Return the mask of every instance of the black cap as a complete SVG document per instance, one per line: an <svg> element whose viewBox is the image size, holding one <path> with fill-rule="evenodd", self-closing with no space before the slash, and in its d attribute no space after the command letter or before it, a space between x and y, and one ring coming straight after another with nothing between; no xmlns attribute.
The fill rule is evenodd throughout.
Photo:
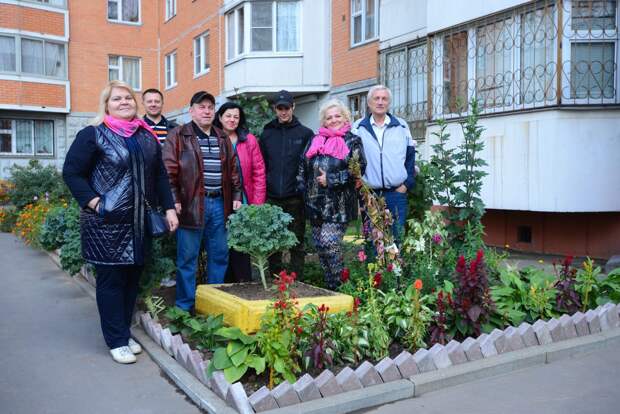
<svg viewBox="0 0 620 414"><path fill-rule="evenodd" d="M292 107L294 103L293 97L289 92L285 90L282 90L277 93L275 100L275 106L283 106Z"/></svg>
<svg viewBox="0 0 620 414"><path fill-rule="evenodd" d="M195 93L192 97L190 101L190 107L194 104L199 103L205 100L206 100L210 101L214 106L215 104L215 99L213 95L205 91L200 91Z"/></svg>

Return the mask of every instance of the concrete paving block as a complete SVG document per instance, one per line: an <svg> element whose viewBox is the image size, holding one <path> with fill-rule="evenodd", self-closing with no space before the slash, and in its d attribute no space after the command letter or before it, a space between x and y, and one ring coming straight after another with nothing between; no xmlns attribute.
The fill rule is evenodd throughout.
<svg viewBox="0 0 620 414"><path fill-rule="evenodd" d="M611 327L616 328L620 327L620 318L618 315L618 313L616 305L612 303L607 303L603 305L603 308L608 309L607 317Z"/></svg>
<svg viewBox="0 0 620 414"><path fill-rule="evenodd" d="M316 377L314 381L317 385L322 396L327 397L339 394L343 392L342 387L338 383L334 374L329 370L324 370L320 375Z"/></svg>
<svg viewBox="0 0 620 414"><path fill-rule="evenodd" d="M620 267L620 255L615 255L611 257L610 257L606 263L605 268L605 273L609 273L615 269Z"/></svg>
<svg viewBox="0 0 620 414"><path fill-rule="evenodd" d="M173 353L172 355L173 357L177 354L178 350L182 345L183 344L182 337L178 334L172 336L171 347Z"/></svg>
<svg viewBox="0 0 620 414"><path fill-rule="evenodd" d="M208 360L202 360L200 363L200 367L201 371L203 374L202 378L198 379L208 388L210 387L210 383L209 379L207 375L207 369L209 365L210 361Z"/></svg>
<svg viewBox="0 0 620 414"><path fill-rule="evenodd" d="M189 362L190 361L191 349L187 343L183 343L178 349L176 354L175 355L175 359L184 367L189 371L191 372L191 366Z"/></svg>
<svg viewBox="0 0 620 414"><path fill-rule="evenodd" d="M571 316L573 322L575 327L576 332L578 336L582 336L589 335L590 333L585 313L577 312Z"/></svg>
<svg viewBox="0 0 620 414"><path fill-rule="evenodd" d="M451 361L453 365L456 365L464 363L468 361L462 345L461 343L455 340L451 340L446 346L445 348Z"/></svg>
<svg viewBox="0 0 620 414"><path fill-rule="evenodd" d="M502 354L510 351L504 331L500 330L496 328L491 332L489 336L493 339L493 342L498 353L498 354Z"/></svg>
<svg viewBox="0 0 620 414"><path fill-rule="evenodd" d="M349 367L346 367L336 375L336 379L341 388L346 392L355 390L363 388L363 386L359 379L353 370Z"/></svg>
<svg viewBox="0 0 620 414"><path fill-rule="evenodd" d="M408 378L414 375L419 373L418 367L412 354L407 351L403 351L393 360L403 378Z"/></svg>
<svg viewBox="0 0 620 414"><path fill-rule="evenodd" d="M306 373L293 384L293 387L297 393L301 401L304 402L322 398L321 394L317 385L311 375Z"/></svg>
<svg viewBox="0 0 620 414"><path fill-rule="evenodd" d="M554 342L551 336L546 322L542 320L537 320L532 327L536 335L538 343L541 345L546 345Z"/></svg>
<svg viewBox="0 0 620 414"><path fill-rule="evenodd" d="M447 368L453 365L446 350L444 346L438 343L434 344L429 351L432 356L434 363L437 369Z"/></svg>
<svg viewBox="0 0 620 414"><path fill-rule="evenodd" d="M253 414L254 411L248 400L248 398L242 383L236 382L230 386L228 391L226 400L227 404L237 410L241 414Z"/></svg>
<svg viewBox="0 0 620 414"><path fill-rule="evenodd" d="M578 337L574 323L572 319L569 315L565 314L559 318L560 325L562 326L563 335L566 339L570 339Z"/></svg>
<svg viewBox="0 0 620 414"><path fill-rule="evenodd" d="M484 357L481 350L480 345L474 338L468 337L462 343L463 349L468 360L469 361L473 361L483 359Z"/></svg>
<svg viewBox="0 0 620 414"><path fill-rule="evenodd" d="M566 339L564 336L562 327L560 323L557 319L553 318L551 318L547 323L547 327L552 338L553 342L558 342L563 340Z"/></svg>
<svg viewBox="0 0 620 414"><path fill-rule="evenodd" d="M599 307L595 309L596 313L598 314L600 323L601 331L606 331L612 329L612 326L608 317L608 315L609 309L602 306L599 306Z"/></svg>
<svg viewBox="0 0 620 414"><path fill-rule="evenodd" d="M248 400L250 404L253 408L256 413L261 412L279 408L279 407L275 399L266 386L263 386L249 397Z"/></svg>
<svg viewBox="0 0 620 414"><path fill-rule="evenodd" d="M355 371L355 373L364 387L370 386L383 383L383 381L374 366L368 361L364 361Z"/></svg>
<svg viewBox="0 0 620 414"><path fill-rule="evenodd" d="M600 319L597 312L591 309L586 312L586 322L587 320L589 330L591 334L595 334L601 332L601 328Z"/></svg>
<svg viewBox="0 0 620 414"><path fill-rule="evenodd" d="M200 352L196 350L192 350L189 357L189 363L192 368L190 372L194 374L194 375L201 383L205 383L206 381L205 377L206 373L203 369L202 366L203 361Z"/></svg>
<svg viewBox="0 0 620 414"><path fill-rule="evenodd" d="M149 313L147 312L143 312L140 316L140 320L143 328L147 331L147 328L149 321L152 321L152 319Z"/></svg>
<svg viewBox="0 0 620 414"><path fill-rule="evenodd" d="M217 395L221 398L225 400L227 396L230 385L226 379L224 375L223 371L215 371L209 380L209 388Z"/></svg>
<svg viewBox="0 0 620 414"><path fill-rule="evenodd" d="M162 328L161 324L155 322L151 324L151 337L156 344L161 345L161 336Z"/></svg>
<svg viewBox="0 0 620 414"><path fill-rule="evenodd" d="M494 343L494 338L487 334L481 334L476 340L479 344L482 355L486 358L498 355L498 353Z"/></svg>
<svg viewBox="0 0 620 414"><path fill-rule="evenodd" d="M288 381L284 381L273 389L271 393L280 407L284 407L300 403L301 402L297 393L293 387Z"/></svg>
<svg viewBox="0 0 620 414"><path fill-rule="evenodd" d="M432 354L426 349L422 348L417 351L413 356L419 371L421 373L433 371L437 369L433 360Z"/></svg>
<svg viewBox="0 0 620 414"><path fill-rule="evenodd" d="M386 357L374 366L381 378L384 383L398 380L403 379L401 375L393 360L388 357Z"/></svg>
<svg viewBox="0 0 620 414"><path fill-rule="evenodd" d="M539 345L539 343L533 328L529 323L523 322L518 328L519 333L526 347L534 346Z"/></svg>
<svg viewBox="0 0 620 414"><path fill-rule="evenodd" d="M517 328L510 326L504 330L504 335L506 339L508 349L511 351L516 351L525 348L525 344Z"/></svg>
<svg viewBox="0 0 620 414"><path fill-rule="evenodd" d="M160 340L160 344L165 351L170 355L173 357L174 353L172 349L172 335L168 327L164 329L163 328L161 333Z"/></svg>

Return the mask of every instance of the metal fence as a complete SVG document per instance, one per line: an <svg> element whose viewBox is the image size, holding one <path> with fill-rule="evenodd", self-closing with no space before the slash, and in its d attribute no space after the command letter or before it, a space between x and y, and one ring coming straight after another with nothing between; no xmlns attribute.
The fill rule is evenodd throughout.
<svg viewBox="0 0 620 414"><path fill-rule="evenodd" d="M393 93L392 111L410 121L415 137L423 140L426 122L433 119L461 117L467 114L469 99L477 98L484 113L496 113L562 105L602 105L619 103L617 62L619 53L618 30L618 0L548 0L534 2L445 31L431 34L422 40L383 51L380 55L380 81L390 87Z"/></svg>

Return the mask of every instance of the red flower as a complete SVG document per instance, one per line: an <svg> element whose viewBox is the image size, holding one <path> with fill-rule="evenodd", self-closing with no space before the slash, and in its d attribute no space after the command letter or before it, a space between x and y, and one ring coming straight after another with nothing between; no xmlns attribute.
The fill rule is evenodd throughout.
<svg viewBox="0 0 620 414"><path fill-rule="evenodd" d="M297 333L300 334L303 332L302 328L300 327L297 328Z"/></svg>
<svg viewBox="0 0 620 414"><path fill-rule="evenodd" d="M374 276L373 281L373 287L377 288L380 286L382 281L382 277L381 273L377 272Z"/></svg>
<svg viewBox="0 0 620 414"><path fill-rule="evenodd" d="M296 272L291 272L290 274L290 278L291 284L295 279L296 281L297 276Z"/></svg>
<svg viewBox="0 0 620 414"><path fill-rule="evenodd" d="M287 291L285 290L287 289L285 284L281 284L278 286L278 290L281 292Z"/></svg>
<svg viewBox="0 0 620 414"><path fill-rule="evenodd" d="M414 283L414 288L417 290L421 290L423 286L423 284L421 280L420 279L416 279Z"/></svg>
<svg viewBox="0 0 620 414"><path fill-rule="evenodd" d="M393 272L394 267L393 263L389 263L387 267L387 271L389 272Z"/></svg>
<svg viewBox="0 0 620 414"><path fill-rule="evenodd" d="M287 274L285 270L282 270L279 274L280 278L283 278L287 276Z"/></svg>
<svg viewBox="0 0 620 414"><path fill-rule="evenodd" d="M341 272L341 282L344 283L348 282L350 277L350 270L347 268L343 268L343 269Z"/></svg>
<svg viewBox="0 0 620 414"><path fill-rule="evenodd" d="M357 296L354 300L353 309L354 312L357 312L358 308L361 303L361 299L358 297Z"/></svg>

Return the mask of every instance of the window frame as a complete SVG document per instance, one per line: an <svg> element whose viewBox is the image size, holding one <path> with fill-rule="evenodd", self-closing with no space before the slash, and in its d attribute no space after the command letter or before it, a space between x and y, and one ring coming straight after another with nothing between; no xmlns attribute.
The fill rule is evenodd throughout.
<svg viewBox="0 0 620 414"><path fill-rule="evenodd" d="M347 101L348 109L350 110L352 119L353 122L363 118L369 113L368 111L367 98L368 90L362 91L347 95ZM360 110L354 112L353 103L356 103L359 109ZM359 116L356 119L356 114Z"/></svg>
<svg viewBox="0 0 620 414"><path fill-rule="evenodd" d="M136 0L138 3L138 20L135 22L127 21L122 19L122 3L127 0L112 0L112 1L116 2L117 6L117 13L118 19L111 19L106 7L106 17L108 22L118 24L132 25L137 26L142 25L142 14L141 12L142 0ZM107 0L106 6L107 4L108 8L110 0Z"/></svg>
<svg viewBox="0 0 620 414"><path fill-rule="evenodd" d="M165 0L164 7L165 5L165 22L169 21L171 19L176 16L177 12L177 0Z"/></svg>
<svg viewBox="0 0 620 414"><path fill-rule="evenodd" d="M60 0L61 4L62 5L54 4L50 3L49 0L48 1L44 0L18 0L20 1L30 3L37 4L48 7L52 7L62 9L66 9L67 7L67 0Z"/></svg>
<svg viewBox="0 0 620 414"><path fill-rule="evenodd" d="M0 36L14 38L15 67L15 71L0 71L0 74L18 75L36 78L59 80L68 80L68 42L58 41L60 40L42 38L26 35L0 32ZM42 64L43 68L43 73L23 72L22 45L22 39L33 41L41 42L43 49L43 60ZM63 49L64 65L64 74L61 76L46 75L46 45L49 43L57 45L62 45Z"/></svg>
<svg viewBox="0 0 620 414"><path fill-rule="evenodd" d="M116 55L110 54L108 57L108 80L111 81L110 76L109 78L109 73L111 66L109 61L111 57L118 57L118 65L115 67L119 74L118 79L124 82L129 83L124 79L123 72L123 59L134 59L138 60L139 72L139 77L138 75L139 83L138 88L134 88L134 91L142 91L142 57L120 55Z"/></svg>
<svg viewBox="0 0 620 414"><path fill-rule="evenodd" d="M177 74L177 50L175 50L165 55L164 64L164 72L165 88L166 90L171 89L178 85ZM170 73L170 78L171 82L169 82L168 73Z"/></svg>
<svg viewBox="0 0 620 414"><path fill-rule="evenodd" d="M374 0L374 36L366 38L366 26L367 6L367 0L360 0L360 11L354 11L354 2L357 0L350 0L349 3L350 11L349 15L350 19L350 46L351 48L363 45L374 41L379 38L379 12L380 14L379 0ZM361 37L359 42L355 42L355 18L361 16L361 27L360 29Z"/></svg>
<svg viewBox="0 0 620 414"><path fill-rule="evenodd" d="M45 159L54 158L55 154L56 136L56 129L55 131L56 124L54 120L50 119L17 118L7 117L0 117L0 120L9 120L11 123L11 152L0 152L0 157L5 158L25 157L32 158L32 157ZM52 139L52 147L51 152L45 153L36 153L35 150L36 147L35 122L47 122L51 123ZM17 153L17 121L28 121L31 125L31 136L30 138L31 152L25 153ZM0 133L5 134L10 130L1 129Z"/></svg>
<svg viewBox="0 0 620 414"><path fill-rule="evenodd" d="M210 72L209 47L210 32L206 31L197 36L193 40L193 70L194 78L200 77ZM200 61L200 67L197 72L196 59L199 51Z"/></svg>

